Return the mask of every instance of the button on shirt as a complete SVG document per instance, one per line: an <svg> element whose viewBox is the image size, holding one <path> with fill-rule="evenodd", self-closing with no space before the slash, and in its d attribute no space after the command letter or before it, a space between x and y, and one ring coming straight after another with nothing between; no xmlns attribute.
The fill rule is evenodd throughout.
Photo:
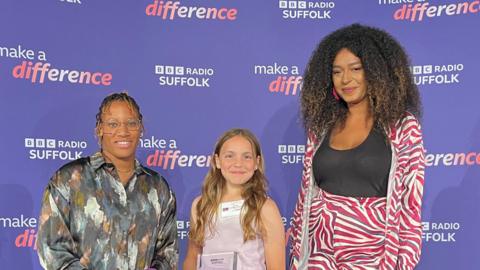
<svg viewBox="0 0 480 270"><path fill-rule="evenodd" d="M150 267L156 269L175 269L178 262L178 253L175 198L164 178L155 172L144 167L136 160L135 165L135 172L126 186L121 183L113 164L107 163L100 152L92 156L71 162L57 171L50 181L44 193L38 229L37 246L41 265L46 269L93 269L97 270L128 269L145 269Z"/></svg>

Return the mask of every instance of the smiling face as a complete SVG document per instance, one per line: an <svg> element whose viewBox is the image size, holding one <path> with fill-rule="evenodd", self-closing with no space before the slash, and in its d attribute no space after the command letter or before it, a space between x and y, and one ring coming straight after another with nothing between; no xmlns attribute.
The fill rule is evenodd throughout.
<svg viewBox="0 0 480 270"><path fill-rule="evenodd" d="M337 54L334 60L332 70L332 80L337 94L349 105L359 104L364 102L368 102L367 95L367 83L365 77L365 73L360 59L346 48L342 48Z"/></svg>
<svg viewBox="0 0 480 270"><path fill-rule="evenodd" d="M131 161L135 160L135 153L139 140L142 129L138 114L125 102L120 101L116 101L111 103L109 107L101 114L101 122L98 129L98 135L101 140L102 152L106 157L112 161L118 160Z"/></svg>
<svg viewBox="0 0 480 270"><path fill-rule="evenodd" d="M255 153L251 143L244 136L237 135L227 140L222 146L219 153L215 155L215 162L217 167L221 172L226 182L226 186L241 186L250 180L258 167L259 161L259 156Z"/></svg>

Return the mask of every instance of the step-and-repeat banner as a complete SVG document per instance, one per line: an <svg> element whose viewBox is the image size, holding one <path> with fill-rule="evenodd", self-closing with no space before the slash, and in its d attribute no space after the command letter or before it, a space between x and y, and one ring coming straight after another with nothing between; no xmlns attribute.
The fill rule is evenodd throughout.
<svg viewBox="0 0 480 270"><path fill-rule="evenodd" d="M0 269L40 269L34 245L36 237L41 196L50 176L64 163L93 153L99 148L94 135L95 115L102 99L109 93L126 90L137 99L144 116L146 132L139 145L138 160L165 176L178 198L178 233L182 261L185 255L191 201L198 194L209 165L209 156L219 135L232 127L250 128L260 139L265 156L270 195L277 203L288 227L299 188L305 137L299 113L299 97L304 69L312 51L323 36L340 27L357 22L385 29L398 39L410 55L414 79L420 90L424 106L423 129L427 163L423 212L423 252L419 269L480 269L480 169L479 50L480 2L472 0L427 1L423 0L270 0L264 1L168 0L104 1L80 0L2 0L0 11Z"/></svg>

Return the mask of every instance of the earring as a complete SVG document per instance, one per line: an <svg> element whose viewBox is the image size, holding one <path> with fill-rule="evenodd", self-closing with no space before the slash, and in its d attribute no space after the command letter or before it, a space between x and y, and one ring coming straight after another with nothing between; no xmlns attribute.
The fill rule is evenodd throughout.
<svg viewBox="0 0 480 270"><path fill-rule="evenodd" d="M340 100L340 98L338 94L337 93L335 88L333 88L332 93L336 101L337 99L337 101Z"/></svg>

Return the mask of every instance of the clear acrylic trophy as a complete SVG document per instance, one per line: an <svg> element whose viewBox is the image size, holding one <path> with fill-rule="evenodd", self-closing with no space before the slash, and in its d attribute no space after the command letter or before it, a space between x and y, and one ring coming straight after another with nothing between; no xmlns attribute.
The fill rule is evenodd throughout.
<svg viewBox="0 0 480 270"><path fill-rule="evenodd" d="M237 270L237 256L238 256L237 252L224 252L222 253L218 253L204 254L198 255L197 260L197 270Z"/></svg>

